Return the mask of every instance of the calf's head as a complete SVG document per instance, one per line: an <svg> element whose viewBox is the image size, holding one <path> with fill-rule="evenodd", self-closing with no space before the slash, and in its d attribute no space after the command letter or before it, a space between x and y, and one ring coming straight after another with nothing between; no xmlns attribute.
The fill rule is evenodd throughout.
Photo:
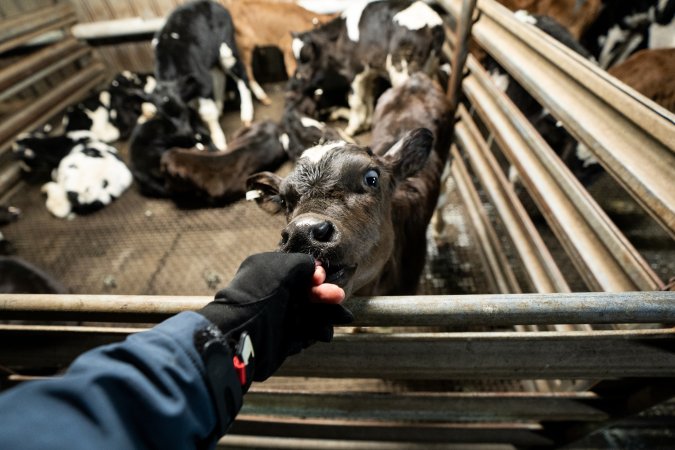
<svg viewBox="0 0 675 450"><path fill-rule="evenodd" d="M286 252L298 252L310 254L320 261L327 273L327 281L342 286L348 295L375 283L391 258L395 247L395 225L392 220L392 199L399 183L412 176L425 165L432 147L432 132L422 127L408 133L381 156L377 156L368 148L340 141L319 145L306 150L298 160L294 170L285 180L269 172L252 175L247 182L247 189L254 192L259 206L271 213L284 212L288 223L281 233L280 250Z"/></svg>

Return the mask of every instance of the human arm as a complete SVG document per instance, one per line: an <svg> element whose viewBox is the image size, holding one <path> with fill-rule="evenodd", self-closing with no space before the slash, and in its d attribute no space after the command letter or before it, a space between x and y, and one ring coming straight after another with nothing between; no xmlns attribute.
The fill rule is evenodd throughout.
<svg viewBox="0 0 675 450"><path fill-rule="evenodd" d="M235 329L252 333L258 367L252 367L251 379L264 379L276 371L287 355L308 345L314 340L327 338L326 332L332 332L331 318L317 313L307 316L304 309L314 309L310 303L310 289L331 290L330 286L321 287L310 257L302 256L267 254L245 261L231 285L219 293L215 302L207 306L209 321L203 313L185 312L171 318L150 330L132 335L126 341L91 350L78 358L63 377L37 382L29 382L0 396L0 448L53 449L104 448L108 449L173 448L210 448L230 425L241 406L243 394L250 384L250 379L243 386L232 364L233 351L231 343L237 339ZM259 291L249 292L247 287L260 278L255 274L270 270L266 263L278 268L267 280L267 298L253 298ZM265 346L269 329L285 343L284 347ZM306 327L308 319L324 321L321 335L313 335L315 329ZM262 309L240 306L248 303L260 305ZM298 329L290 331L286 329L289 324L298 325ZM239 314L230 314L232 308L238 309ZM297 314L305 314L298 322Z"/></svg>

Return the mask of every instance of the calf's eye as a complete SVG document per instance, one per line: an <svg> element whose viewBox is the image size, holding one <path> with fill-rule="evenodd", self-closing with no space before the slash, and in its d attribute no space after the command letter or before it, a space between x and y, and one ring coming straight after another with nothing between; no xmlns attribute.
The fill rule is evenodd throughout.
<svg viewBox="0 0 675 450"><path fill-rule="evenodd" d="M378 172L372 169L366 172L364 176L364 180L367 185L374 188L378 187L379 183L379 176Z"/></svg>

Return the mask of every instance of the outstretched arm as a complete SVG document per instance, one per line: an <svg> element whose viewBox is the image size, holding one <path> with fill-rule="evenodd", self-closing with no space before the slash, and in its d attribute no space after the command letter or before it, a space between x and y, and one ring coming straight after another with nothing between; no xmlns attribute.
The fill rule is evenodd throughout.
<svg viewBox="0 0 675 450"><path fill-rule="evenodd" d="M228 429L242 405L242 399L252 380L261 381L272 375L289 355L297 352L318 340L331 340L333 324L350 321L350 313L339 305L345 293L333 285L322 284L325 276L309 256L271 253L252 256L245 261L229 287L218 293L215 300L199 312L183 312L146 331L129 336L124 342L104 346L90 351L77 358L63 377L26 383L0 396L0 448L43 449L78 449L211 448ZM253 350L244 355L239 342L247 339Z"/></svg>

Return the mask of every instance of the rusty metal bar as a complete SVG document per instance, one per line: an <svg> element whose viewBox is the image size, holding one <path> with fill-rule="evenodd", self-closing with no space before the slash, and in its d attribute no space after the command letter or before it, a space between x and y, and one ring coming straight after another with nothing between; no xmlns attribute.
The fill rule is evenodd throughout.
<svg viewBox="0 0 675 450"><path fill-rule="evenodd" d="M459 111L461 121L456 124L455 133L456 142L468 157L476 173L492 202L510 236L514 246L525 268L530 281L536 292L546 293L557 292L571 292L568 285L536 228L500 168L495 158L480 134L478 129L465 107L461 105Z"/></svg>
<svg viewBox="0 0 675 450"><path fill-rule="evenodd" d="M521 289L504 252L501 244L482 204L469 175L467 169L457 148L453 146L451 150L452 157L451 172L456 183L462 200L466 207L468 218L472 225L470 229L478 243L478 249L490 283L494 293L522 293Z"/></svg>
<svg viewBox="0 0 675 450"><path fill-rule="evenodd" d="M476 3L476 0L463 0L461 12L458 16L459 17L453 42L453 46L454 50L451 65L452 70L448 84L447 94L449 101L449 110L453 121L461 96L461 86L464 68L468 52L468 40L470 36L473 23L473 15Z"/></svg>
<svg viewBox="0 0 675 450"><path fill-rule="evenodd" d="M71 25L77 21L72 7L66 3L60 3L46 8L42 8L37 12L25 14L15 18L4 20L0 22L0 53L4 52L19 46L47 32Z"/></svg>
<svg viewBox="0 0 675 450"><path fill-rule="evenodd" d="M516 20L510 12L492 0L479 0L479 7L483 15L481 21L474 26L473 35L480 45L492 55L501 65L565 126L575 138L584 143L611 175L675 238L675 190L672 186L672 175L675 171L675 115L645 98L534 27L528 26ZM443 0L442 4L459 16L459 0Z"/></svg>
<svg viewBox="0 0 675 450"><path fill-rule="evenodd" d="M97 62L82 70L59 86L48 92L24 109L13 115L0 125L0 154L8 149L15 135L33 128L69 105L83 97L87 92L103 80L104 72L104 66Z"/></svg>
<svg viewBox="0 0 675 450"><path fill-rule="evenodd" d="M603 292L547 294L447 295L392 296L388 297L355 297L346 300L345 305L355 313L355 326L507 326L518 324L594 323L599 324L628 323L675 323L675 291L647 291L612 293ZM199 309L213 299L206 296L160 296L5 294L0 294L0 320L99 321L133 323L156 323L182 311Z"/></svg>
<svg viewBox="0 0 675 450"><path fill-rule="evenodd" d="M483 120L493 132L502 150L521 175L523 182L587 284L592 290L623 291L661 289L663 283L642 257L621 233L564 164L509 99L495 87L482 67L472 57L467 61L472 75L464 79L464 91Z"/></svg>

